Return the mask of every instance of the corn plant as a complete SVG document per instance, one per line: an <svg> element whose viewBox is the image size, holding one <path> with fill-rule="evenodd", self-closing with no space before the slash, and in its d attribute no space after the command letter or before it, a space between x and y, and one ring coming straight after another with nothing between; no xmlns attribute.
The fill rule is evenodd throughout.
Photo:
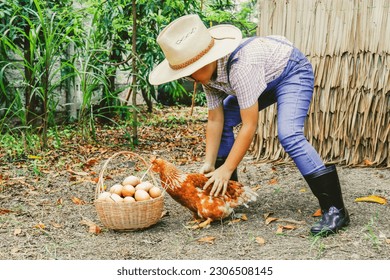
<svg viewBox="0 0 390 280"><path fill-rule="evenodd" d="M55 115L59 101L59 88L62 82L73 74L62 75L63 69L73 67L71 63L63 59L61 55L68 44L74 43L72 37L75 33L74 15L71 10L62 9L61 11L49 10L46 3L37 0L31 1L29 5L22 7L18 6L18 1L14 0L9 3L11 10L14 9L14 13L9 19L9 23L2 38L2 46L6 53L11 54L16 59L3 66L0 73L4 74L9 67L18 72L22 80L18 82L24 90L25 95L16 97L19 105L19 119L22 123L24 128L28 129L35 128L41 138L42 149L47 147L47 134L49 126L55 124ZM5 79L1 79L2 90L5 90ZM24 107L20 106L22 100Z"/></svg>
<svg viewBox="0 0 390 280"><path fill-rule="evenodd" d="M78 67L76 71L76 74L80 84L80 89L82 100L81 100L78 118L78 124L81 130L82 135L85 139L90 137L88 136L95 134L95 112L92 105L94 101L94 97L98 96L101 91L107 87L107 80L103 69L93 63L93 59L97 50L90 46L90 42L87 41L84 50L78 54L77 63Z"/></svg>

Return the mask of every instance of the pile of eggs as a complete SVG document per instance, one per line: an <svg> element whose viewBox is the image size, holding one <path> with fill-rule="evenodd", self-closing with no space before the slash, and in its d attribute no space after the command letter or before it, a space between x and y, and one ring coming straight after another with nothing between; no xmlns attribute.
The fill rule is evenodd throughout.
<svg viewBox="0 0 390 280"><path fill-rule="evenodd" d="M155 186L148 181L143 181L137 176L132 175L125 178L122 183L117 183L111 186L108 191L103 192L99 195L97 200L102 201L107 201L119 203L124 202L129 202L146 201L161 196L162 192L161 189Z"/></svg>

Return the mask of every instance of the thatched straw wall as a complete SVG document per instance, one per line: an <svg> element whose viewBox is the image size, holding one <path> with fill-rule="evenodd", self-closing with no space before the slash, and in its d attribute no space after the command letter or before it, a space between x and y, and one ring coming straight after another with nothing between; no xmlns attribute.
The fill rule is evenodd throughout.
<svg viewBox="0 0 390 280"><path fill-rule="evenodd" d="M284 35L306 54L312 63L315 73L315 90L304 133L326 162L335 162L348 165L366 165L390 167L390 4L390 0L259 0L259 24L258 35L263 36L274 34ZM276 107L272 106L261 112L258 131L253 147L254 155L260 160L276 160L289 158L282 149L277 138L276 115Z"/></svg>

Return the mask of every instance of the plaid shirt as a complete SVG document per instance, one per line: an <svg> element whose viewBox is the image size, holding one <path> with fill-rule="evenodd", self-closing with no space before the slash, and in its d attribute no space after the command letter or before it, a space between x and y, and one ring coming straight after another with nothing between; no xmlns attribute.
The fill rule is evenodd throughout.
<svg viewBox="0 0 390 280"><path fill-rule="evenodd" d="M226 68L227 62L230 54L222 58L217 61L217 75L215 80L211 80L208 84L203 86L206 96L209 110L214 109L221 105L223 100L227 94L237 96L240 109L248 108L257 102L259 96L263 93L267 86L267 84L280 76L286 66L293 48L292 44L285 37L279 36L269 36L277 40L270 39L266 37L259 37L255 39L236 53L235 58L238 58L238 61L231 65L230 74L230 83L229 85Z"/></svg>

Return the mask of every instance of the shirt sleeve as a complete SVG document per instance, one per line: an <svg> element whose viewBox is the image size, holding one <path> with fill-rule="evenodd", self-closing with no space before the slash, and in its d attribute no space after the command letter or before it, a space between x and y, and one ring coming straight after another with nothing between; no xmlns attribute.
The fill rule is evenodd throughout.
<svg viewBox="0 0 390 280"><path fill-rule="evenodd" d="M207 103L209 111L210 110L212 110L218 107L222 104L224 99L226 96L226 94L224 92L214 88L208 87L207 85L203 85L203 88L205 92L206 96Z"/></svg>
<svg viewBox="0 0 390 280"><path fill-rule="evenodd" d="M263 92L266 89L267 85L265 78L265 70L263 64L256 64L256 65L245 63L245 61L240 61L232 65L230 76L230 82L231 86L234 91L237 98L240 109L245 109L250 107L257 102L259 97Z"/></svg>

